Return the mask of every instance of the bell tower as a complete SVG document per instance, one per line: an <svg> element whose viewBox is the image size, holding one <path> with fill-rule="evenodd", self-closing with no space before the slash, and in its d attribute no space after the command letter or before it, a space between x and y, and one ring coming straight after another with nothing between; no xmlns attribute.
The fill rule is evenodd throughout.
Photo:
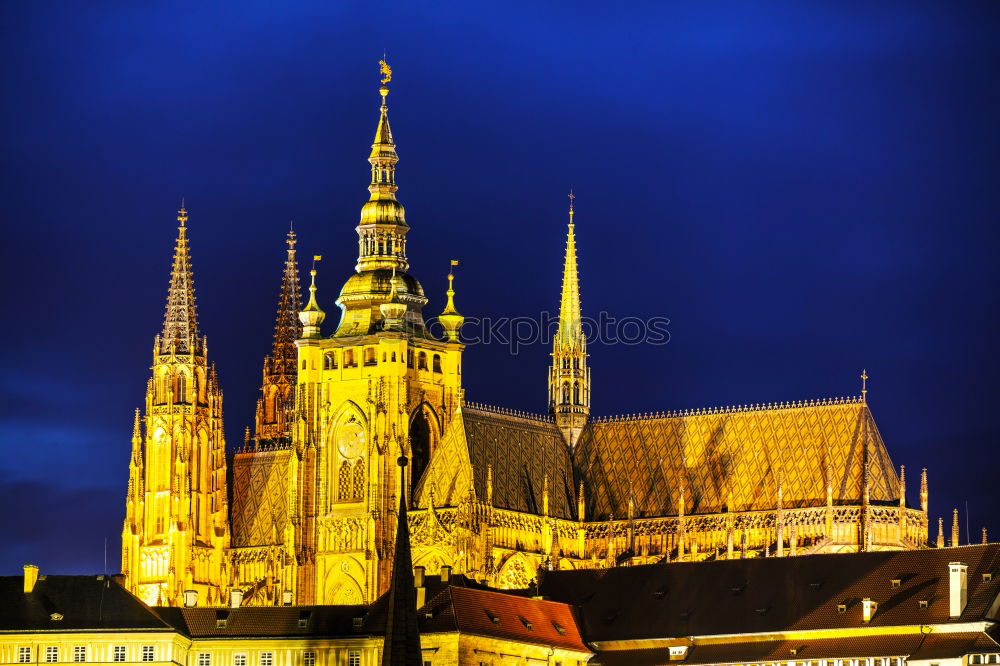
<svg viewBox="0 0 1000 666"><path fill-rule="evenodd" d="M566 244L558 329L553 343L552 362L549 374L549 408L569 447L573 448L588 418L590 406L590 371L587 365L586 339L582 327L576 247L573 201L575 197L571 190L569 196L570 202L567 240Z"/></svg>
<svg viewBox="0 0 1000 666"><path fill-rule="evenodd" d="M126 515L122 538L122 568L128 589L151 605L181 605L185 589L197 591L203 604L220 602L224 575L224 551L229 545L226 460L222 415L222 396L214 366L207 363L207 339L199 334L187 233L188 214L183 206L178 213L178 226L163 329L154 341L152 375L147 384L144 420L137 410L133 433Z"/></svg>
<svg viewBox="0 0 1000 666"><path fill-rule="evenodd" d="M461 399L461 344L457 333L462 321L452 303L443 323L447 339L439 339L426 324L421 311L428 300L419 281L407 272L406 238L409 228L396 193L396 165L399 159L389 123L387 101L391 71L383 61L378 124L368 160L372 168L368 201L363 204L358 226L358 258L354 272L345 281L336 302L340 309L340 321L331 336L322 330L326 318L314 267L309 301L299 315L303 328L298 345L298 370L293 443L301 463L296 549L298 604L339 604L370 603L389 587L397 529L397 509L404 494L410 500L420 493L423 473L449 422L454 418ZM401 478L395 461L405 455L410 462Z"/></svg>

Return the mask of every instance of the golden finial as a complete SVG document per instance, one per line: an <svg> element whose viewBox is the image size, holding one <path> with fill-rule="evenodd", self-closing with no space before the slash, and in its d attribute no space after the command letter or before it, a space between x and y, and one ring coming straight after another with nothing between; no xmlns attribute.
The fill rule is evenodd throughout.
<svg viewBox="0 0 1000 666"><path fill-rule="evenodd" d="M293 250L296 243L297 242L292 221L290 219L289 227L289 231L286 238L286 242L288 245L289 250Z"/></svg>
<svg viewBox="0 0 1000 666"><path fill-rule="evenodd" d="M188 215L186 210L184 197L182 201L180 209L178 211L178 215L177 220L180 224L181 227L185 227L188 220Z"/></svg>
<svg viewBox="0 0 1000 666"><path fill-rule="evenodd" d="M863 370L860 376L862 380L862 391L861 389L862 402L866 402L867 388L867 381L869 377L865 368Z"/></svg>
<svg viewBox="0 0 1000 666"><path fill-rule="evenodd" d="M572 189L571 189L568 195L569 201L570 201L569 206L569 213L570 223L574 222L573 221L574 211L574 202L575 196Z"/></svg>

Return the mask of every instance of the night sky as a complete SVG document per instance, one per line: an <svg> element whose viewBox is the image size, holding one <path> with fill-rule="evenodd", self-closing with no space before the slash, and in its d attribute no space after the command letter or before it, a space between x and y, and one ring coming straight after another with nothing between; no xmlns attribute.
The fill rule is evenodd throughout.
<svg viewBox="0 0 1000 666"><path fill-rule="evenodd" d="M1000 4L993 2L767 3L662 2L576 3L352 3L322 2L5 2L0 5L2 72L3 355L0 370L0 574L15 574L28 561L51 573L100 572L107 537L109 569L118 570L133 409L143 404L154 336L162 323L177 207L186 198L201 325L224 388L227 441L232 450L252 420L264 354L269 350L289 219L294 220L301 258L322 253L318 291L331 333L338 314L334 301L357 256L355 227L369 178L367 158L377 118L377 62L385 49L394 72L388 104L399 155L399 197L408 212L410 269L429 293L428 315L440 312L450 258L457 258L457 306L466 316L537 316L558 307L568 190L574 188L584 313L670 318L668 345L591 344L594 413L599 415L857 395L862 367L870 373L869 402L894 463L908 466L908 500L916 505L919 468L929 468L932 524L959 506L976 543L984 525L999 539L997 294L1000 211ZM538 412L545 410L548 346L470 345L463 366L467 399Z"/></svg>

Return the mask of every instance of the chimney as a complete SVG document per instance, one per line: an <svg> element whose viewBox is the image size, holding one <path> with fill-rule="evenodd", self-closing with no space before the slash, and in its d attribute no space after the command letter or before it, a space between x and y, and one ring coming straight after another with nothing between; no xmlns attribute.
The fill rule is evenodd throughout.
<svg viewBox="0 0 1000 666"><path fill-rule="evenodd" d="M244 594L244 590L233 588L230 593L230 608L239 608L242 604Z"/></svg>
<svg viewBox="0 0 1000 666"><path fill-rule="evenodd" d="M416 608L419 609L424 606L426 600L425 573L425 567L421 566L414 566L414 583L416 590Z"/></svg>
<svg viewBox="0 0 1000 666"><path fill-rule="evenodd" d="M966 605L967 599L967 564L959 562L952 562L948 564L949 574L949 617L956 618L960 617Z"/></svg>
<svg viewBox="0 0 1000 666"><path fill-rule="evenodd" d="M442 565L440 569L440 577L443 584L449 582L452 568L450 565Z"/></svg>
<svg viewBox="0 0 1000 666"><path fill-rule="evenodd" d="M282 602L284 606L291 606L293 601L293 594L292 590L287 590L287 589L282 592Z"/></svg>
<svg viewBox="0 0 1000 666"><path fill-rule="evenodd" d="M198 598L198 590L185 590L183 594L184 603L184 607L189 608L196 607Z"/></svg>
<svg viewBox="0 0 1000 666"><path fill-rule="evenodd" d="M27 564L23 566L24 574L24 579L23 592L27 594L32 592L37 581L38 577L38 572L39 570L37 565Z"/></svg>
<svg viewBox="0 0 1000 666"><path fill-rule="evenodd" d="M869 598L865 598L862 600L863 622L866 623L870 622L877 609L878 603Z"/></svg>

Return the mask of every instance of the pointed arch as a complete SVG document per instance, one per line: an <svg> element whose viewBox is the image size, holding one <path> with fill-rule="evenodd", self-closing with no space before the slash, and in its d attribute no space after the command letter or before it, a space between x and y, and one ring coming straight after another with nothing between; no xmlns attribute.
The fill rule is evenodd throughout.
<svg viewBox="0 0 1000 666"><path fill-rule="evenodd" d="M409 468L410 472L408 497L412 500L414 491L429 464L431 456L436 449L441 437L441 422L436 412L430 404L423 402L411 413L409 432L410 449L409 456L411 460Z"/></svg>

